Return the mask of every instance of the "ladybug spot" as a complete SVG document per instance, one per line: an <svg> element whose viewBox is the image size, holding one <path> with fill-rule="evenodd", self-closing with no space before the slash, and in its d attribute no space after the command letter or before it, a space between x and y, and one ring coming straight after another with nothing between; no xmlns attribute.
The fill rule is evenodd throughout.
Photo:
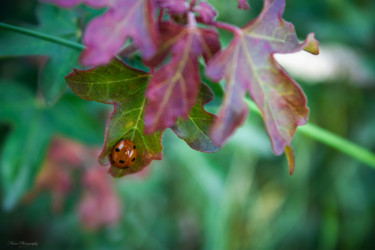
<svg viewBox="0 0 375 250"><path fill-rule="evenodd" d="M133 158L132 161L133 163L135 160L135 158Z"/></svg>
<svg viewBox="0 0 375 250"><path fill-rule="evenodd" d="M136 149L136 146L134 144L133 149Z"/></svg>
<svg viewBox="0 0 375 250"><path fill-rule="evenodd" d="M115 151L118 152L121 150L118 148L116 148Z"/></svg>
<svg viewBox="0 0 375 250"><path fill-rule="evenodd" d="M126 162L122 160L119 160L119 162L123 164L124 163Z"/></svg>

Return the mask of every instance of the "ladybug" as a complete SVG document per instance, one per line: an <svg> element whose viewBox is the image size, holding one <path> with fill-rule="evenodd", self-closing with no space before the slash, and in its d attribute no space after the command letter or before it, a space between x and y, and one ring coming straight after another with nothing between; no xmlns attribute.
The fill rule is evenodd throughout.
<svg viewBox="0 0 375 250"><path fill-rule="evenodd" d="M126 140L122 140L117 143L114 147L111 153L110 158L110 159L112 166L123 169L131 166L135 163L137 155L137 152L135 144L131 141L127 139Z"/></svg>

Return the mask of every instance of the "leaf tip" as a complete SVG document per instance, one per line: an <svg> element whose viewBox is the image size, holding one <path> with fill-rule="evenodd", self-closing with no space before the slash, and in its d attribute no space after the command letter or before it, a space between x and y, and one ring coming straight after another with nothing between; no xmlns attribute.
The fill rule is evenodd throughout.
<svg viewBox="0 0 375 250"><path fill-rule="evenodd" d="M312 54L317 55L319 54L319 42L315 37L315 33L310 33L307 37L305 42L306 46L305 46L304 50Z"/></svg>
<svg viewBox="0 0 375 250"><path fill-rule="evenodd" d="M295 168L295 156L294 151L292 147L293 146L287 145L285 147L285 154L287 158L289 167L289 174L292 176L294 172Z"/></svg>

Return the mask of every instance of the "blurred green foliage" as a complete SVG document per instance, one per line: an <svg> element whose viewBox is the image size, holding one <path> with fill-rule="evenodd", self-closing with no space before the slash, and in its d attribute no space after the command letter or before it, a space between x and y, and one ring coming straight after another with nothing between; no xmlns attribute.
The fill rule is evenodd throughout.
<svg viewBox="0 0 375 250"><path fill-rule="evenodd" d="M196 152L168 131L163 138L164 150L164 160L151 164L149 173L144 177L127 176L113 181L124 208L123 218L115 225L95 231L84 230L77 217L76 204L83 192L79 184L79 174L72 176L77 187L68 196L63 210L58 214L51 212L52 197L47 193L42 193L31 203L19 202L12 210L9 204L6 170L28 175L38 173L40 166L33 160L35 155L44 153L52 135L63 135L90 146L99 146L103 139L106 116L109 107L92 102L83 101L69 91L53 106L47 107L37 91L39 61L31 57L0 59L0 94L1 198L3 209L0 215L0 246L10 248L9 241L39 242L39 249L373 249L375 245L375 171L336 151L297 134L293 142L296 153L296 170L294 176L289 177L286 158L273 156L261 118L253 114L242 128L238 130L221 151L211 154ZM298 1L288 1L284 18L295 24L297 32L302 38L313 30L322 44L334 43L348 46L358 53L367 67L374 71L375 65L375 2L371 0L349 1L320 0ZM315 84L298 80L307 95L311 111L310 120L323 127L375 152L375 81L364 86L354 81L332 81ZM0 11L0 22L36 23L35 10L37 1L6 1ZM252 8L251 13L236 10L236 1L231 2L215 0L210 2L219 10L220 20L240 25L245 24L261 10L262 1L250 1ZM33 184L31 179L27 182L21 181L25 190ZM209 105L214 111L220 99ZM13 162L15 167L9 170L3 167Z"/></svg>

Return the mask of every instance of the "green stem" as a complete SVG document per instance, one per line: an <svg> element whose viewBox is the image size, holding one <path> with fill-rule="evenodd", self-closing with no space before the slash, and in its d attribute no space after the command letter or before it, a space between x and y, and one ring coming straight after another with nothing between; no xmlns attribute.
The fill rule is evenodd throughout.
<svg viewBox="0 0 375 250"><path fill-rule="evenodd" d="M375 169L375 154L360 146L347 140L328 131L315 125L309 123L299 127L297 131L311 138L321 142L338 150L371 167ZM246 99L246 103L249 105L250 110L260 115L262 115L260 111L254 102L250 100Z"/></svg>
<svg viewBox="0 0 375 250"><path fill-rule="evenodd" d="M27 35L45 40L62 45L78 50L82 50L85 49L85 46L79 43L64 39L59 37L53 36L43 33L20 27L15 26L0 22L0 28L2 28L20 33Z"/></svg>
<svg viewBox="0 0 375 250"><path fill-rule="evenodd" d="M299 132L314 139L334 148L354 158L363 163L375 168L375 154L360 146L319 127L315 125L311 124L307 124L298 128L298 132ZM35 37L55 43L72 48L78 50L82 50L86 47L84 45L61 38L54 36L19 27L7 24L0 22L0 28L6 29L20 33ZM247 99L246 98L246 102L249 106L250 110L262 116L262 115L255 103Z"/></svg>

